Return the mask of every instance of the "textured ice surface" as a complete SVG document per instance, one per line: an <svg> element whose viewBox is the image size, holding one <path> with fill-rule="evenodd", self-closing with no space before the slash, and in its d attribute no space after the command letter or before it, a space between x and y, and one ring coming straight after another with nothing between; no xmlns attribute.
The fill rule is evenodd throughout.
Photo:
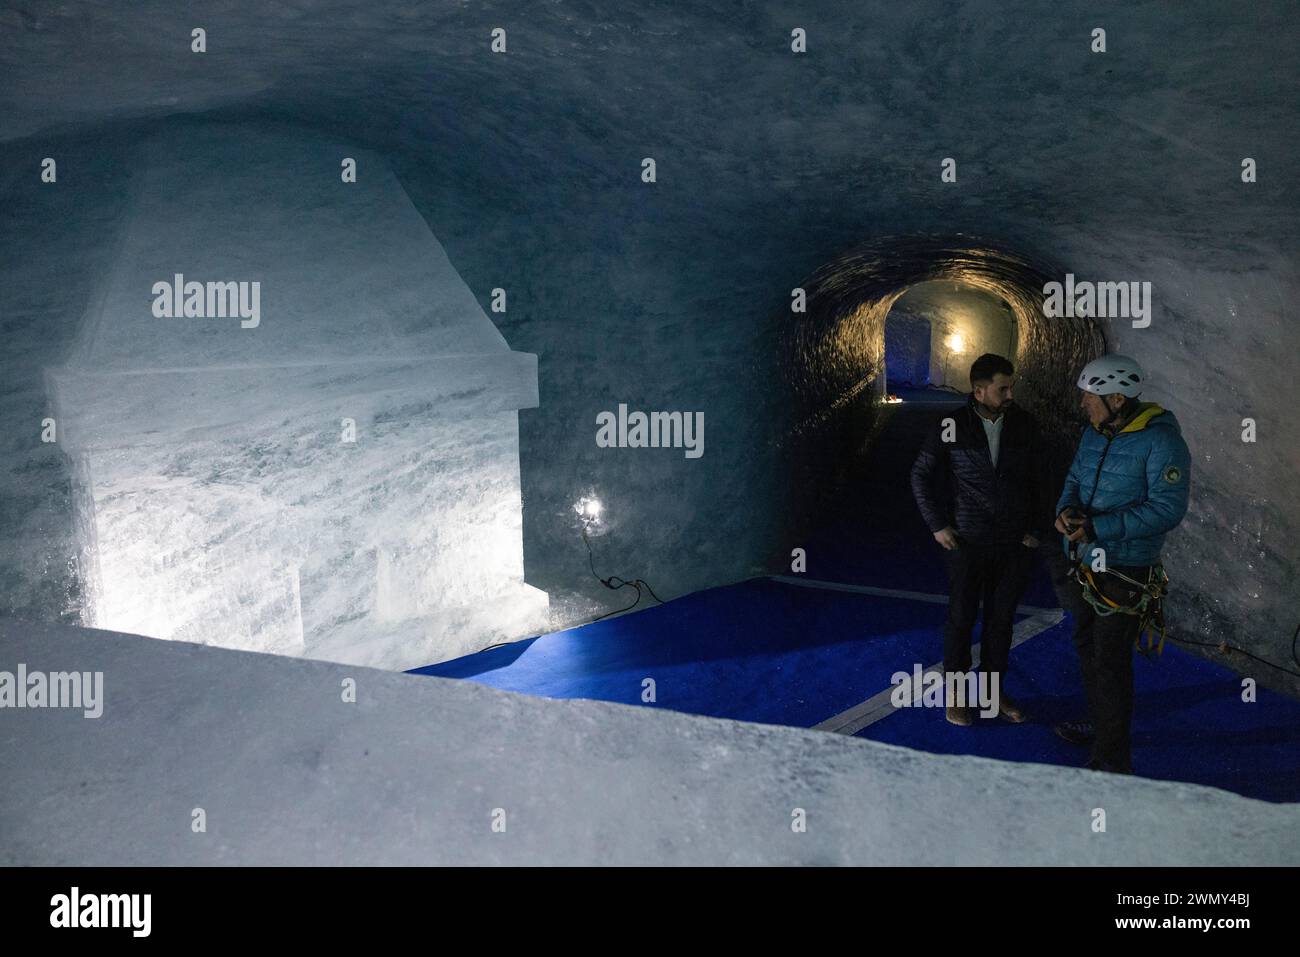
<svg viewBox="0 0 1300 957"><path fill-rule="evenodd" d="M535 633L548 625L546 595L523 583L517 409L536 405L536 357L511 352L380 159L301 130L261 126L183 125L147 140L135 155L140 167L112 262L67 363L49 374L62 446L74 455L80 566L93 623L154 636L391 667L410 667L472 651L493 640ZM177 273L187 282L260 282L260 315L246 328L236 316L156 316L154 283L175 283ZM357 184L340 181L345 156L357 160Z"/></svg>
<svg viewBox="0 0 1300 957"><path fill-rule="evenodd" d="M1158 398L1175 409L1196 455L1190 515L1167 543L1175 634L1234 642L1283 662L1296 626L1300 379L1289 370L1298 335L1300 211L1292 158L1300 154L1294 62L1300 27L1292 1L1094 4L1092 24L1073 6L1018 0L925 4L825 0L799 16L810 52L791 55L789 4L767 0L742 7L663 0L628 5L408 4L331 0L268 9L252 0L221 0L207 55L187 53L191 14L180 5L65 2L0 12L4 157L1 412L15 427L0 432L0 600L4 609L47 618L75 611L65 467L36 437L45 392L31 372L57 359L89 297L125 194L127 144L142 134L129 120L223 108L230 117L269 112L324 129L383 154L482 304L497 285L510 290L510 312L492 317L513 347L541 357L541 405L520 416L528 580L611 610L626 601L593 583L572 520L572 502L594 485L615 527L596 554L601 573L647 578L662 598L779 569L805 530L786 530L778 506L791 462L773 449L789 394L775 372L773 331L788 313L790 289L857 243L884 237L964 233L1000 243L1091 280L1151 280L1158 311L1146 332L1106 322L1111 340L1149 366ZM708 451L702 459L594 447L590 422L622 400L632 407L704 410ZM489 53L485 22L510 28L510 54ZM60 160L59 186L39 184L36 164L47 154ZM640 183L640 158L658 159L659 183ZM1240 442L1242 417L1258 419L1260 442ZM1107 28L1108 53L1091 53L1091 28ZM957 159L958 182L939 183L939 162ZM1241 160L1258 161L1258 183L1241 183Z"/></svg>
<svg viewBox="0 0 1300 957"><path fill-rule="evenodd" d="M141 143L127 221L112 270L105 278L101 304L89 313L70 364L103 372L181 368L304 364L411 354L436 355L506 352L508 346L450 264L442 248L383 161L374 154L303 129L215 123L175 126ZM155 317L151 285L178 275L188 281L259 281L261 325L242 329L238 318ZM343 182L344 159L357 161L357 182Z"/></svg>
<svg viewBox="0 0 1300 957"><path fill-rule="evenodd" d="M1300 806L1262 803L1212 788L964 756L933 755L829 733L715 719L591 701L555 701L488 689L482 685L62 627L0 623L0 669L103 671L104 711L96 720L63 709L0 709L0 864L97 865L154 864L814 864L1293 865L1300 862ZM206 812L206 833L190 829L195 807ZM806 812L806 834L790 827L796 807ZM355 680L356 703L342 701L344 680ZM505 813L505 833L491 830L497 808ZM1105 833L1094 832L1095 808L1105 811Z"/></svg>

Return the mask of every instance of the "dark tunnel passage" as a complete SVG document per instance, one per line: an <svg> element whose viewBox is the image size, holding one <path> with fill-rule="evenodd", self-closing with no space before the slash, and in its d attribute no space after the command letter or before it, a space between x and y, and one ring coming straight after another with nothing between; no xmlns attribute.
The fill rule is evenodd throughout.
<svg viewBox="0 0 1300 957"><path fill-rule="evenodd" d="M789 473L786 542L806 550L810 577L901 587L943 588L941 565L925 558L935 547L911 499L907 475L927 423L945 401L956 406L969 389L969 364L984 351L1007 356L1016 367L1016 401L1038 416L1050 454L1050 487L1060 487L1079 431L1074 378L1082 364L1105 351L1104 335L1090 319L1044 317L1042 288L1054 270L1001 246L959 236L891 238L860 245L821 267L805 282L806 310L787 321L783 347L785 383L794 396L793 425L782 450ZM888 402L890 364L894 364L903 402Z"/></svg>

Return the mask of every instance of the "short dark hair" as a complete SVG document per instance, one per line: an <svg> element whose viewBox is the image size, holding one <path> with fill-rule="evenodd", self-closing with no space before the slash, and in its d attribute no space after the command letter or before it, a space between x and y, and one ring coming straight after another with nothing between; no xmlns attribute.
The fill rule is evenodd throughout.
<svg viewBox="0 0 1300 957"><path fill-rule="evenodd" d="M995 354L985 353L975 360L970 369L970 380L972 388L979 384L991 382L995 375L999 373L1009 376L1014 375L1014 368L1011 362L1003 357Z"/></svg>

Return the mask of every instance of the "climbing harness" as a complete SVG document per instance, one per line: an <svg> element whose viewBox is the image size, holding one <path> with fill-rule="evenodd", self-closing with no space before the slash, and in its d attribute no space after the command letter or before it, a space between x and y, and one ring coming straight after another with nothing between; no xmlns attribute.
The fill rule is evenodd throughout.
<svg viewBox="0 0 1300 957"><path fill-rule="evenodd" d="M1134 648L1146 657L1154 649L1158 657L1162 654L1166 633L1163 611L1163 600L1167 594L1169 580L1162 564L1157 563L1150 567L1147 582L1140 582L1110 567L1103 574L1109 574L1137 589L1139 597L1134 605L1123 605L1110 599L1100 588L1096 575L1084 556L1083 543L1073 543L1066 540L1064 544L1067 558L1076 565L1075 577L1081 587L1083 596L1099 616L1107 616L1118 613L1137 616L1140 621ZM1114 439L1119 433L1112 429L1106 436L1106 444L1099 459L1088 502L1080 512L1090 516L1092 503L1095 498L1103 466ZM1123 410L1113 410L1102 427L1108 427ZM1131 409L1125 420L1131 422L1137 412ZM1147 639L1146 647L1141 646L1144 634ZM1155 636L1157 630L1159 634L1158 645Z"/></svg>
<svg viewBox="0 0 1300 957"><path fill-rule="evenodd" d="M1167 596L1169 580L1162 563L1151 566L1147 582L1141 582L1112 568L1103 573L1111 575L1137 589L1139 593L1139 599L1133 605L1123 605L1109 598L1099 586L1096 574L1086 562L1080 562L1074 575L1082 588L1083 596L1099 616L1108 616L1116 613L1138 616L1139 627L1135 643L1136 651L1148 657L1153 649L1157 655L1162 654L1166 633L1163 611L1163 599ZM1147 640L1146 647L1141 646L1144 633ZM1159 635L1158 645L1156 641L1156 631Z"/></svg>

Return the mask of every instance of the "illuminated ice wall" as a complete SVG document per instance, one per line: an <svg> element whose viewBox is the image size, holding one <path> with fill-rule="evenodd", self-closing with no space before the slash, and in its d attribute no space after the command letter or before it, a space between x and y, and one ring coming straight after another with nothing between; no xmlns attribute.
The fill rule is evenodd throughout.
<svg viewBox="0 0 1300 957"><path fill-rule="evenodd" d="M88 584L91 624L165 638L393 668L411 667L473 651L488 642L538 633L548 626L548 597L523 581L517 410L538 405L536 356L511 351L380 158L294 127L186 123L140 144L117 248L65 364L48 372L60 442L75 460L80 573Z"/></svg>

